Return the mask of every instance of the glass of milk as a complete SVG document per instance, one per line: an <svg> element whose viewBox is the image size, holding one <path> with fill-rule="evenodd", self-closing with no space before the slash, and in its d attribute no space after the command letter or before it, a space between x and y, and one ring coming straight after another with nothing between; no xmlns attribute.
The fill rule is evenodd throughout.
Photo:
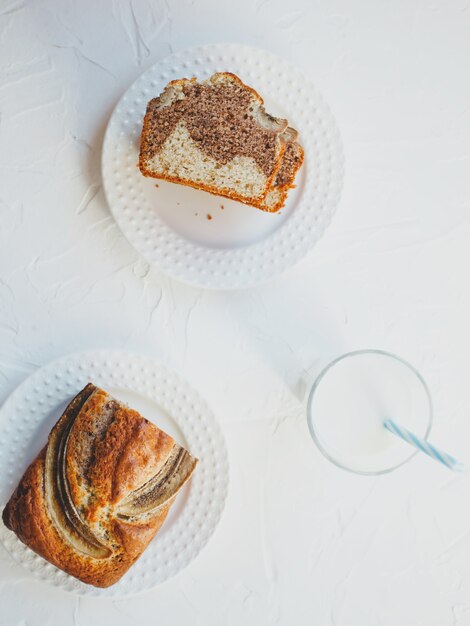
<svg viewBox="0 0 470 626"><path fill-rule="evenodd" d="M427 439L432 423L432 402L426 382L414 367L398 356L379 350L362 350L345 354L337 358L324 367L313 384L308 397L307 416L310 432L319 449L328 459L341 468L357 473L374 475L389 472L399 467L411 459L418 452L384 428L384 420L390 418L419 436Z"/></svg>

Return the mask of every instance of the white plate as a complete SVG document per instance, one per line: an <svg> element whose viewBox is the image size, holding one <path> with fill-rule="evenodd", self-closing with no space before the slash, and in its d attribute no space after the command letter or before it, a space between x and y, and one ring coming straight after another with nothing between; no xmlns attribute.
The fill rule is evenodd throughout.
<svg viewBox="0 0 470 626"><path fill-rule="evenodd" d="M341 142L332 115L321 97L305 76L281 59L257 48L232 44L199 46L167 57L141 75L122 97L111 117L104 141L102 161L104 187L110 207L121 229L130 242L149 261L168 274L184 282L212 289L231 289L248 287L265 281L285 270L303 257L314 245L330 222L340 197L343 177L343 162ZM297 188L291 191L287 205L277 214L270 214L248 206L183 186L143 177L137 167L142 122L148 101L159 94L171 79L194 76L203 79L217 71L231 71L262 94L269 113L286 117L300 133L300 140L305 150L305 160L297 178Z"/></svg>
<svg viewBox="0 0 470 626"><path fill-rule="evenodd" d="M196 557L213 533L224 507L228 485L228 464L224 440L217 422L204 401L187 383L174 373L148 358L119 352L98 351L73 354L55 361L37 371L19 386L7 400L0 411L0 431L3 437L0 452L0 504L2 510L25 470L44 444L51 429L72 397L90 381L103 388L119 399L126 402L171 435L200 460L192 479L178 496L161 530L138 561L118 583L107 589L99 589L83 584L48 563L25 546L0 522L0 539L13 558L42 580L66 590L85 595L120 597L135 594L159 584L180 571Z"/></svg>

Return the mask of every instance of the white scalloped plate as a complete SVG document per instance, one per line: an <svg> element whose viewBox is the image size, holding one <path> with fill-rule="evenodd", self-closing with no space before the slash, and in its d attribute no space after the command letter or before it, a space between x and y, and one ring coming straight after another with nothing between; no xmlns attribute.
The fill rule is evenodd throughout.
<svg viewBox="0 0 470 626"><path fill-rule="evenodd" d="M149 358L120 352L99 351L73 354L55 361L40 369L23 382L6 401L0 411L0 428L2 443L0 450L0 503L2 510L25 470L47 440L48 433L71 398L90 381L103 388L119 399L126 402L175 438L200 460L192 479L178 496L162 528L138 561L118 583L107 589L99 589L83 584L48 563L25 546L0 522L0 539L10 554L36 577L58 587L82 595L117 597L132 595L153 587L178 573L194 559L205 545L216 528L225 504L228 486L228 462L224 440L218 424L207 405L189 385L177 375Z"/></svg>
<svg viewBox="0 0 470 626"><path fill-rule="evenodd" d="M329 224L339 200L343 178L343 160L341 142L333 117L323 99L304 75L281 59L262 50L235 44L215 44L197 47L166 57L141 75L123 96L112 115L105 136L102 159L103 181L108 203L122 231L134 247L149 261L166 273L184 282L212 289L233 289L249 287L272 278L297 262L311 249ZM297 186L289 195L288 203L278 214L270 214L248 206L180 185L143 177L137 167L141 127L148 100L158 95L171 79L195 76L203 80L216 71L231 71L262 94L269 113L287 118L300 133L300 140L305 150L305 161L297 177Z"/></svg>

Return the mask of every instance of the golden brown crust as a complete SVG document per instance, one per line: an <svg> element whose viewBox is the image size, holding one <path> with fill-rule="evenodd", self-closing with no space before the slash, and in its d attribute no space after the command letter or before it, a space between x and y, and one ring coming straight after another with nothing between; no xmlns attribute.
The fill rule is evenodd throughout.
<svg viewBox="0 0 470 626"><path fill-rule="evenodd" d="M304 161L305 154L303 148L297 143L295 143L297 154L295 162L290 171L286 183L280 185L276 184L276 180L268 192L275 188L279 199L275 204L266 205L261 202L253 205L260 209L271 213L278 212L285 204L290 189L294 188L296 184L294 184L296 176ZM282 162L281 165L279 169L282 169Z"/></svg>
<svg viewBox="0 0 470 626"><path fill-rule="evenodd" d="M231 72L219 72L218 74L221 76L227 76L236 82L242 87L247 90L251 92L254 97L259 101L262 106L264 101L261 95L253 88L247 85L235 74Z"/></svg>
<svg viewBox="0 0 470 626"><path fill-rule="evenodd" d="M69 405L51 433L47 444L28 468L3 512L4 523L30 548L47 560L83 582L100 587L106 587L116 583L141 554L160 528L177 493L189 478L197 462L169 436L131 409L127 408L96 387L88 385ZM60 451L65 441L64 468L70 501L58 487L62 469ZM162 488L156 477L164 484L171 479L171 489L161 495ZM138 507L143 493L150 503L145 510ZM48 462L51 455L55 455L51 483ZM81 518L84 531L78 522L74 525L73 511ZM183 459L185 464L175 465L174 458ZM152 497L157 504L152 507ZM92 542L87 550L88 540Z"/></svg>

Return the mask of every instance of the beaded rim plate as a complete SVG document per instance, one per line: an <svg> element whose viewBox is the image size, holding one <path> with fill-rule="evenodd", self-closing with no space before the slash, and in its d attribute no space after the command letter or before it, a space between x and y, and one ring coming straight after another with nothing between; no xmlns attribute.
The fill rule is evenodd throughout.
<svg viewBox="0 0 470 626"><path fill-rule="evenodd" d="M215 44L202 46L179 52L163 59L140 76L125 93L113 112L105 136L102 158L103 182L109 206L123 233L134 247L150 262L167 274L186 283L213 289L233 289L249 287L263 282L279 274L300 260L315 244L325 230L333 216L341 194L344 168L341 141L331 112L312 84L300 71L283 60L263 50L236 44ZM159 94L170 80L194 76L203 79L218 71L231 71L263 95L268 113L285 117L300 133L300 141L305 150L305 160L286 205L279 213L270 214L248 206L180 185L143 177L137 167L142 122L148 101Z"/></svg>
<svg viewBox="0 0 470 626"><path fill-rule="evenodd" d="M178 375L147 357L120 352L99 351L73 354L56 360L35 372L14 391L0 410L0 427L2 434L2 445L0 449L0 504L3 508L26 468L44 444L50 430L71 398L90 380L140 411L143 415L167 431L199 458L199 464L190 482L177 497L162 528L140 558L119 582L107 589L99 589L82 583L48 563L25 546L0 522L0 539L13 558L36 577L53 585L80 595L119 597L133 595L156 586L179 572L197 556L214 532L224 508L228 486L228 461L224 439L217 421L203 399Z"/></svg>

